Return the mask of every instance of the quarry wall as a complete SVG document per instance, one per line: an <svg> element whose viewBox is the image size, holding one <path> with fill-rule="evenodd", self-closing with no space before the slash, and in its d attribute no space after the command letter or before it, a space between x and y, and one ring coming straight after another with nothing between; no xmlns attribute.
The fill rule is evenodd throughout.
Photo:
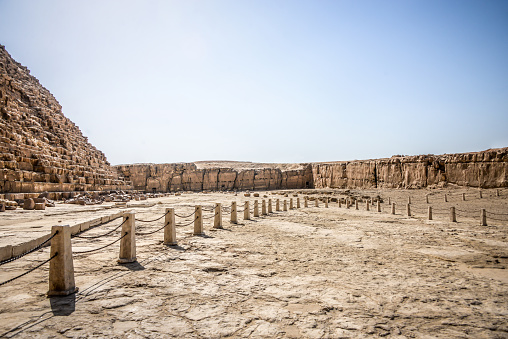
<svg viewBox="0 0 508 339"><path fill-rule="evenodd" d="M12 59L4 47L0 45L0 193L6 193L56 191L78 191L132 189L132 185L118 177L118 173L112 169L104 154L89 143L75 124L63 115L62 108L52 94L33 77L28 69Z"/></svg>
<svg viewBox="0 0 508 339"><path fill-rule="evenodd" d="M314 188L420 188L438 186L453 185L487 188L508 187L508 147L477 152L439 155L395 156L390 158L371 160L344 162L312 163L313 180Z"/></svg>
<svg viewBox="0 0 508 339"><path fill-rule="evenodd" d="M395 156L383 159L303 164L258 164L229 162L223 165L219 162L212 163L144 164L123 165L115 166L121 175L132 181L135 189L160 192L167 192L183 190L197 191L208 190L258 190L302 188L419 188L444 186L450 184L461 186L480 187L485 188L508 187L508 147L479 152L456 154L408 156ZM246 168L246 164L254 168Z"/></svg>
<svg viewBox="0 0 508 339"><path fill-rule="evenodd" d="M290 169L275 165L271 167L243 168L201 166L197 163L179 163L175 164L143 164L123 165L115 166L120 174L133 183L134 189L143 190L150 192L199 191L242 190L265 190L287 188L293 188L312 187L312 168L307 164L295 165Z"/></svg>

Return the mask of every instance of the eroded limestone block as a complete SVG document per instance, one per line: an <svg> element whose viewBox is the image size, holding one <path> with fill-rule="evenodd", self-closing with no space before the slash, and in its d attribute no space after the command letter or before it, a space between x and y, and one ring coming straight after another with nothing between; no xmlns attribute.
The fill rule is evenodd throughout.
<svg viewBox="0 0 508 339"><path fill-rule="evenodd" d="M33 210L35 207L35 203L33 199L31 197L30 199L26 199L24 200L23 209L26 210Z"/></svg>

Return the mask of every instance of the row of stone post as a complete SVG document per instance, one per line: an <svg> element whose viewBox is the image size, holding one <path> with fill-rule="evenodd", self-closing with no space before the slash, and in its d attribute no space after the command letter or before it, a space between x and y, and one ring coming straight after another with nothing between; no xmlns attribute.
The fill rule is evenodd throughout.
<svg viewBox="0 0 508 339"><path fill-rule="evenodd" d="M444 202L448 202L448 194L445 193L443 197ZM466 201L466 193L462 193L461 195L462 197L462 201ZM427 205L428 203L429 205L429 197L428 193L425 197ZM479 192L479 198L481 199L483 198L483 194L481 190ZM500 195L499 189L497 189L496 192L496 196L499 197ZM408 204L411 204L411 198L409 195L408 200ZM391 205L391 202L389 197L388 200L388 204Z"/></svg>

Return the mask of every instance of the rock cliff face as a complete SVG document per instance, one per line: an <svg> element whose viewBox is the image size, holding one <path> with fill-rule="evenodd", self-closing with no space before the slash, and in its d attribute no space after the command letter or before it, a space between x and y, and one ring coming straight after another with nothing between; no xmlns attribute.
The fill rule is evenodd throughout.
<svg viewBox="0 0 508 339"><path fill-rule="evenodd" d="M116 166L118 172L127 179L132 181L135 189L160 192L167 192L184 190L193 191L247 190L267 190L272 189L312 187L312 170L309 164L293 164L289 165L241 163L231 162L197 162L195 163L160 164L145 164L123 165Z"/></svg>
<svg viewBox="0 0 508 339"><path fill-rule="evenodd" d="M316 188L328 187L333 188L417 188L450 184L465 186L488 188L508 187L508 148L502 148L479 152L456 154L408 156L394 156L388 159L383 159L347 162L316 163L312 164L313 182Z"/></svg>
<svg viewBox="0 0 508 339"><path fill-rule="evenodd" d="M397 156L387 159L341 162L301 164L263 164L232 162L207 162L168 164L145 164L121 165L116 167L122 176L132 181L135 189L160 192L167 192L183 190L197 191L208 190L258 190L296 188L420 188L450 184L483 188L508 187L508 147L480 152L459 154L408 156Z"/></svg>
<svg viewBox="0 0 508 339"><path fill-rule="evenodd" d="M12 59L3 46L0 47L0 192L82 191L88 190L131 189L131 184L118 178L117 172L112 169L104 154L89 143L76 125L63 115L61 106L49 91L43 87L35 77L31 76L29 70Z"/></svg>

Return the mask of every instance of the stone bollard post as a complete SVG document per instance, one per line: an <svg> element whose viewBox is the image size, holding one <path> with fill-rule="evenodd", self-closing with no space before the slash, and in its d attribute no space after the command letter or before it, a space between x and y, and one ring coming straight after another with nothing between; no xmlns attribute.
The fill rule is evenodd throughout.
<svg viewBox="0 0 508 339"><path fill-rule="evenodd" d="M411 196L408 196L408 204L411 204Z"/></svg>
<svg viewBox="0 0 508 339"><path fill-rule="evenodd" d="M61 226L53 226L51 232L52 235L56 234L51 240L50 258L56 255L50 262L49 269L49 284L48 297L55 296L66 296L74 293L78 291L78 289L75 285L71 237L71 231L69 225L63 225Z"/></svg>
<svg viewBox="0 0 508 339"><path fill-rule="evenodd" d="M381 201L377 200L377 212L381 212L381 207L380 202Z"/></svg>
<svg viewBox="0 0 508 339"><path fill-rule="evenodd" d="M261 211L262 215L267 215L266 202L263 198L262 203L262 209Z"/></svg>
<svg viewBox="0 0 508 339"><path fill-rule="evenodd" d="M388 200L388 204L390 207L391 203L391 199L389 196Z"/></svg>
<svg viewBox="0 0 508 339"><path fill-rule="evenodd" d="M394 215L395 213L395 203L392 203L391 208L391 214Z"/></svg>
<svg viewBox="0 0 508 339"><path fill-rule="evenodd" d="M482 192L480 189L479 194L480 199L483 198Z"/></svg>
<svg viewBox="0 0 508 339"><path fill-rule="evenodd" d="M288 210L287 206L287 202L285 199L283 202L283 211L287 211Z"/></svg>
<svg viewBox="0 0 508 339"><path fill-rule="evenodd" d="M319 198L316 198L315 201L315 207L319 207Z"/></svg>
<svg viewBox="0 0 508 339"><path fill-rule="evenodd" d="M297 209L300 209L301 207L300 203L300 199L298 196L296 204Z"/></svg>
<svg viewBox="0 0 508 339"><path fill-rule="evenodd" d="M342 205L341 200L339 197L338 202L338 206L340 209Z"/></svg>
<svg viewBox="0 0 508 339"><path fill-rule="evenodd" d="M309 197L305 196L304 201L304 207L307 208L308 208L308 198Z"/></svg>
<svg viewBox="0 0 508 339"><path fill-rule="evenodd" d="M214 215L214 225L213 227L217 229L221 229L223 228L222 223L222 214L221 203L217 203L215 204Z"/></svg>
<svg viewBox="0 0 508 339"><path fill-rule="evenodd" d="M432 220L432 208L430 205L428 208L428 220Z"/></svg>
<svg viewBox="0 0 508 339"><path fill-rule="evenodd" d="M411 211L410 206L412 205L408 204L407 205L407 216L410 217L411 217Z"/></svg>
<svg viewBox="0 0 508 339"><path fill-rule="evenodd" d="M479 225L483 226L487 226L486 210L485 209L481 209L481 224Z"/></svg>
<svg viewBox="0 0 508 339"><path fill-rule="evenodd" d="M237 212L237 205L236 201L233 201L231 207L231 220L230 218L231 223L236 224L238 223Z"/></svg>
<svg viewBox="0 0 508 339"><path fill-rule="evenodd" d="M370 205L368 199L366 202L366 211L370 211Z"/></svg>
<svg viewBox="0 0 508 339"><path fill-rule="evenodd" d="M195 212L194 231L194 235L202 235L204 234L203 229L202 207L199 205L197 206L195 206Z"/></svg>
<svg viewBox="0 0 508 339"><path fill-rule="evenodd" d="M444 197L444 202L445 202L449 201L447 199L447 195L445 192Z"/></svg>
<svg viewBox="0 0 508 339"><path fill-rule="evenodd" d="M293 200L291 197L290 200L289 204L290 206L289 205L290 210L293 210L294 208L293 204Z"/></svg>
<svg viewBox="0 0 508 339"><path fill-rule="evenodd" d="M452 222L456 222L456 218L455 207L450 207L450 221Z"/></svg>
<svg viewBox="0 0 508 339"><path fill-rule="evenodd" d="M350 207L350 203L349 199L346 199L346 208L349 209Z"/></svg>
<svg viewBox="0 0 508 339"><path fill-rule="evenodd" d="M164 233L164 245L168 245L171 246L177 245L176 236L175 215L175 213L174 208L166 208L165 222Z"/></svg>
<svg viewBox="0 0 508 339"><path fill-rule="evenodd" d="M465 193L462 193L462 201L463 201L467 200L465 198Z"/></svg>
<svg viewBox="0 0 508 339"><path fill-rule="evenodd" d="M135 229L135 213L131 212L124 215L124 222L122 226L122 230L121 235L123 237L120 241L120 252L119 256L118 263L130 263L136 261L136 252Z"/></svg>
<svg viewBox="0 0 508 339"><path fill-rule="evenodd" d="M328 198L329 197L325 197L324 200L325 208L328 208L329 207Z"/></svg>
<svg viewBox="0 0 508 339"><path fill-rule="evenodd" d="M277 199L276 202L276 211L280 211L280 199Z"/></svg>
<svg viewBox="0 0 508 339"><path fill-rule="evenodd" d="M244 208L244 220L250 220L250 210L249 201L245 201Z"/></svg>
<svg viewBox="0 0 508 339"><path fill-rule="evenodd" d="M254 217L259 217L259 207L258 200L254 200Z"/></svg>
<svg viewBox="0 0 508 339"><path fill-rule="evenodd" d="M427 193L426 198L426 202L428 205L429 201L429 196Z"/></svg>
<svg viewBox="0 0 508 339"><path fill-rule="evenodd" d="M358 200L355 200L355 210L356 210L360 209L358 207Z"/></svg>
<svg viewBox="0 0 508 339"><path fill-rule="evenodd" d="M499 197L500 195L499 189L496 189L496 196Z"/></svg>
<svg viewBox="0 0 508 339"><path fill-rule="evenodd" d="M272 199L268 199L268 213L273 213L272 206Z"/></svg>

